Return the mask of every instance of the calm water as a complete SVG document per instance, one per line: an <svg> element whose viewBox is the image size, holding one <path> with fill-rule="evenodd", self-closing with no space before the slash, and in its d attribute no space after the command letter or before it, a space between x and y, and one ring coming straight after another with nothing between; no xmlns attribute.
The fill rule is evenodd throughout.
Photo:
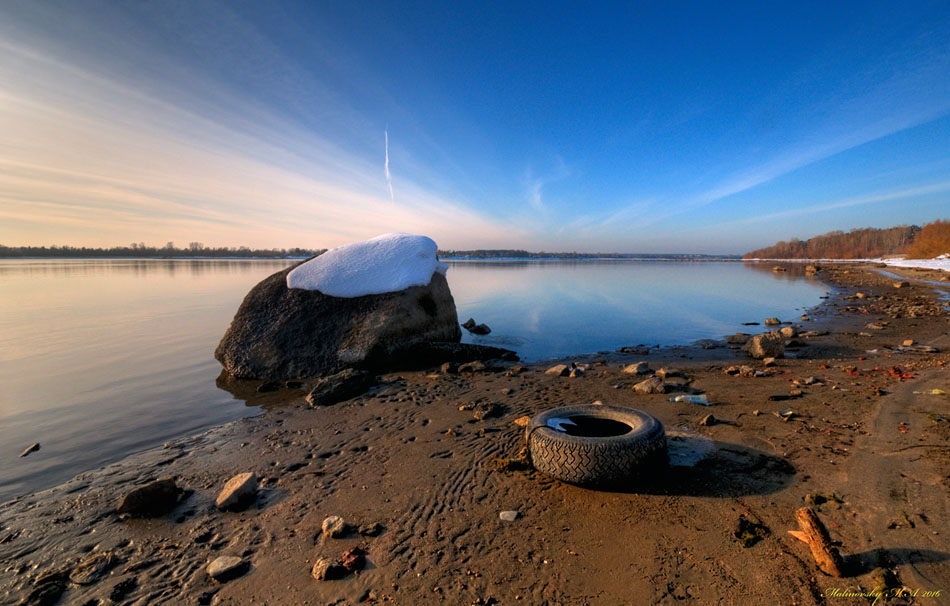
<svg viewBox="0 0 950 606"><path fill-rule="evenodd" d="M246 292L259 280L287 265L287 261L193 260L0 260L0 500L59 483L81 472L200 429L258 412L214 385L221 368L211 355ZM447 275L462 322L470 316L491 326L493 333L473 341L513 348L529 360L614 349L624 345L685 343L702 338L716 338L739 329L742 321L760 321L768 316L795 317L801 308L817 304L825 288L813 281L731 263L610 262L452 263ZM23 459L17 457L32 442L40 442L43 449Z"/></svg>

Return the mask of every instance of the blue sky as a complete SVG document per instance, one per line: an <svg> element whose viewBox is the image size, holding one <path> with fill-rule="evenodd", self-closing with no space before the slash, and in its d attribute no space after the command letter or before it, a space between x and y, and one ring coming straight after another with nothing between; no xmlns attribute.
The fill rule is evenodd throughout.
<svg viewBox="0 0 950 606"><path fill-rule="evenodd" d="M577 3L476 3L162 2L2 2L0 13L0 243L102 245L199 241L214 245L329 247L395 230L429 234L444 248L515 247L536 250L739 253L791 237L803 238L836 229L915 223L950 217L950 6L943 2L727 5L720 3L652 3L578 8Z"/></svg>

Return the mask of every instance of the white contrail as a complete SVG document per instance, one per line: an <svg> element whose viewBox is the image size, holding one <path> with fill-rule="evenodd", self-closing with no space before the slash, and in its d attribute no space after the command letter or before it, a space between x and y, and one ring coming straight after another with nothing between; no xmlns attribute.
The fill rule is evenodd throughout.
<svg viewBox="0 0 950 606"><path fill-rule="evenodd" d="M385 156L384 171L387 184L391 199L394 203L394 195L391 175L389 167L389 153L388 130L387 128L384 132L385 136Z"/></svg>

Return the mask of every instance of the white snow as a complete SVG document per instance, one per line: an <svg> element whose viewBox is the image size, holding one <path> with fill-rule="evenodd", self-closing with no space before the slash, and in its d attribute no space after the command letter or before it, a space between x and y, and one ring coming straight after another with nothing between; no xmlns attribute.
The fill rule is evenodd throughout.
<svg viewBox="0 0 950 606"><path fill-rule="evenodd" d="M400 291L412 286L428 285L435 271L445 274L448 266L438 261L436 243L428 237L402 233L389 233L362 242L352 243L332 249L292 270L287 276L287 288L315 290L327 295L346 298Z"/></svg>
<svg viewBox="0 0 950 606"><path fill-rule="evenodd" d="M877 262L881 262L891 266L900 267L912 267L934 269L946 271L950 271L950 259L944 258L938 258L934 259L878 259Z"/></svg>

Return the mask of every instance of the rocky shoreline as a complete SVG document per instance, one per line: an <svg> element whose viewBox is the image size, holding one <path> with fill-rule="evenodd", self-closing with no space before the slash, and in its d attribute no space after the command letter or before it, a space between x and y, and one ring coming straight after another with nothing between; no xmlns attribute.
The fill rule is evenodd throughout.
<svg viewBox="0 0 950 606"><path fill-rule="evenodd" d="M753 335L693 346L618 352L563 361L568 372L546 373L550 366L486 361L460 369L451 367L382 375L373 390L331 406L310 406L299 389L258 392L255 381L229 385L270 408L264 415L224 425L84 474L60 486L0 504L0 604L566 604L666 603L838 603L834 590L919 590L915 603L940 603L924 592L950 591L950 509L950 324L941 272L898 270L899 280L866 266L833 265L817 272L834 294L805 318L755 329L791 328L782 344L793 357L766 360L747 357L740 349ZM662 419L668 431L672 467L626 491L593 491L552 481L518 462L524 436L516 420L555 406L596 401L642 409ZM803 503L814 507L845 555L847 578L831 578L818 571L807 547L788 534ZM142 518L120 511L120 498L136 488L169 477L181 491L163 515ZM236 508L218 506L221 490L237 474L254 474L254 495ZM704 394L712 406L669 399L679 393ZM642 360L644 372L623 372ZM633 389L650 379L652 388Z"/></svg>

